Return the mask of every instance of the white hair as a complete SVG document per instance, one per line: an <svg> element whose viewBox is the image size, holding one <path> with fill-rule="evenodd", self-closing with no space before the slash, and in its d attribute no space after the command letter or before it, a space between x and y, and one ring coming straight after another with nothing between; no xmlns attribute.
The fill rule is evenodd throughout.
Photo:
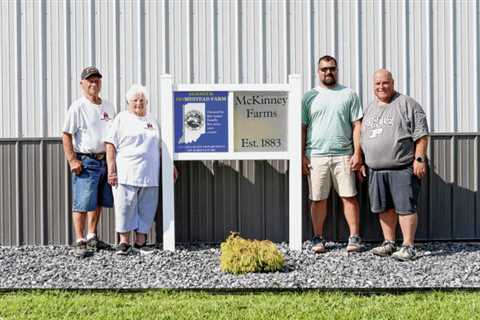
<svg viewBox="0 0 480 320"><path fill-rule="evenodd" d="M143 94L143 95L145 99L146 103L148 103L149 99L148 93L146 87L139 84L133 84L128 90L125 96L127 103L136 95L139 94Z"/></svg>

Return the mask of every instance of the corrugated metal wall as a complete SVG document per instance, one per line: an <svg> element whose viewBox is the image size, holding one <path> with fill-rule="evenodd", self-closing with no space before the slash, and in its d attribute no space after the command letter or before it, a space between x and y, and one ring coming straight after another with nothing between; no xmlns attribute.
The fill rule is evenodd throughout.
<svg viewBox="0 0 480 320"><path fill-rule="evenodd" d="M456 134L456 132L480 132L479 1L391 0L366 1L228 0L6 0L0 2L0 93L3 102L0 111L0 234L0 244L43 243L68 243L72 236L69 191L69 177L58 140L67 106L80 95L79 76L84 65L97 65L104 74L103 95L120 110L124 108L123 95L133 82L142 82L151 90L150 106L158 116L160 74L171 73L177 83L286 83L288 74L302 73L305 90L316 85L315 66L319 56L330 53L338 58L341 82L355 89L365 104L372 99L372 74L379 66L393 70L398 90L411 95L425 107L432 131L453 133L434 137L430 150L433 165L422 191L421 220L418 233L420 239L480 239L479 152L479 134ZM247 236L277 240L288 240L287 165L284 161L181 162L182 175L176 187L177 241L220 241L231 230L240 230ZM333 213L329 218L329 239L339 239L345 237L345 223L340 214L338 198L330 203ZM379 238L378 226L365 204L362 208L363 233L371 240ZM101 223L101 232L109 241L114 241L112 212L108 210ZM304 209L305 238L312 234L308 215ZM157 224L150 238L161 240L161 225ZM362 190L361 197L366 205L366 195Z"/></svg>
<svg viewBox="0 0 480 320"><path fill-rule="evenodd" d="M288 241L288 167L284 161L197 161L178 163L181 175L175 186L176 226L176 240L181 243L204 242L220 242L232 231L240 231L243 236L276 241ZM15 141L6 139L0 139L0 245L70 243L73 233L70 208L71 207L69 175L64 160L60 139L24 139ZM480 240L480 199L479 184L480 174L478 169L480 144L480 134L438 134L433 136L429 150L430 168L428 176L423 179L419 210L419 226L416 239L425 240ZM339 200L334 196L329 203L329 214L326 227L326 238L333 240L345 240L348 235ZM366 240L380 240L381 236L376 215L370 212L366 188L364 184L360 187L361 213L361 232ZM105 210L100 225L101 237L115 243L113 210ZM311 238L312 232L307 201L307 188L305 180L304 188L303 225L304 239ZM151 241L162 242L162 220L160 210L150 236Z"/></svg>
<svg viewBox="0 0 480 320"><path fill-rule="evenodd" d="M383 65L393 71L398 89L418 100L427 110L432 130L438 132L476 132L480 130L478 53L479 49L479 2L475 0L421 0L338 1L334 0L311 1L303 0L104 0L6 0L0 2L1 31L0 66L2 98L5 107L0 110L0 137L59 137L66 108L79 94L79 73L84 66L94 64L102 70L105 77L103 95L120 109L124 108L123 95L132 82L143 82L151 89L151 108L158 113L158 83L160 75L167 72L172 74L177 83L228 83L285 82L289 73L302 73L306 89L316 85L315 65L319 56L328 53L338 57L341 81L359 92L365 105L372 97L372 72Z"/></svg>

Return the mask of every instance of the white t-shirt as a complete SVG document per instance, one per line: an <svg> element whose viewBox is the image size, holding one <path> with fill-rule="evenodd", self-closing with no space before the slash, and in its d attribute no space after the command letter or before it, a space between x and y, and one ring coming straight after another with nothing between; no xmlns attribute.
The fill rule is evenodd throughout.
<svg viewBox="0 0 480 320"><path fill-rule="evenodd" d="M96 105L83 96L72 103L67 112L62 132L71 134L73 138L73 147L75 152L84 153L98 153L105 152L104 140L108 132L108 130L115 116L113 105L103 99L101 105Z"/></svg>
<svg viewBox="0 0 480 320"><path fill-rule="evenodd" d="M158 122L152 115L148 114L143 117L139 117L128 111L122 111L116 117L113 122L108 135L105 141L114 145L116 150L116 162L118 183L128 185L146 187L159 186L160 154L161 143L160 136L160 128Z"/></svg>

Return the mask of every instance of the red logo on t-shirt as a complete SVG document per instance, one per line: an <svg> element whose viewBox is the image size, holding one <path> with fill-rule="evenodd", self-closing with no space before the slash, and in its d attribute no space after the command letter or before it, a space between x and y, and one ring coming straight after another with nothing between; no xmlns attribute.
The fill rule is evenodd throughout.
<svg viewBox="0 0 480 320"><path fill-rule="evenodd" d="M151 123L147 123L146 128L147 129L154 129L153 125Z"/></svg>
<svg viewBox="0 0 480 320"><path fill-rule="evenodd" d="M102 120L106 120L106 121L110 120L110 118L107 112L103 112L102 115L101 121Z"/></svg>

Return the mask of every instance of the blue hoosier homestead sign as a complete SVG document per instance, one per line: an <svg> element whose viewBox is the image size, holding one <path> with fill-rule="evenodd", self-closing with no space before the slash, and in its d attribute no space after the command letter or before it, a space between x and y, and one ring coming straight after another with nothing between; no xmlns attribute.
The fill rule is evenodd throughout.
<svg viewBox="0 0 480 320"><path fill-rule="evenodd" d="M228 91L214 91L194 92L178 91L174 93L174 135L175 152L228 152Z"/></svg>

